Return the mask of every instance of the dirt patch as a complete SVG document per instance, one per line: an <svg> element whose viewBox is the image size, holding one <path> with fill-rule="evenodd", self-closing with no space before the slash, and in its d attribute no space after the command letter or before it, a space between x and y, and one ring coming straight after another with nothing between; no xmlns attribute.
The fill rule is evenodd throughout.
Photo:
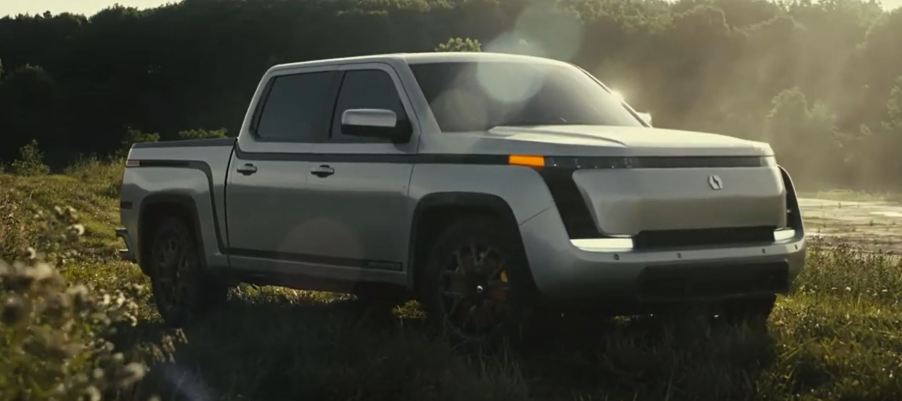
<svg viewBox="0 0 902 401"><path fill-rule="evenodd" d="M887 201L845 201L811 198L801 198L799 201L806 229L806 233L809 237L818 238L829 244L844 242L872 251L882 250L902 256L902 203Z"/></svg>

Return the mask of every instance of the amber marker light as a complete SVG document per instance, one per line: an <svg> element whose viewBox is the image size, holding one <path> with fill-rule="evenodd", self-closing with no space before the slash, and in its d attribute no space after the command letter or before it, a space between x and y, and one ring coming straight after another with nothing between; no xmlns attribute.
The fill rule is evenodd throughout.
<svg viewBox="0 0 902 401"><path fill-rule="evenodd" d="M545 166L545 161L544 156L532 155L509 155L508 162L509 165L524 166L530 167L541 168Z"/></svg>

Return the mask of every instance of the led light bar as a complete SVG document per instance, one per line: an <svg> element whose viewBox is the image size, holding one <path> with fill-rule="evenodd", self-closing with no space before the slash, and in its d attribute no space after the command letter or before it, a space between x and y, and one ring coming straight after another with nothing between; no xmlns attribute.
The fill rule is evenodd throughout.
<svg viewBox="0 0 902 401"><path fill-rule="evenodd" d="M584 251L597 252L625 251L632 250L634 245L632 238L628 237L614 237L612 238L600 238L578 239L571 239L571 244L579 249Z"/></svg>
<svg viewBox="0 0 902 401"><path fill-rule="evenodd" d="M570 241L573 246L583 251L598 252L631 251L634 247L633 238L626 236L621 237L598 238L578 239L571 239ZM796 237L796 230L790 228L774 229L774 242L783 242L791 240Z"/></svg>
<svg viewBox="0 0 902 401"><path fill-rule="evenodd" d="M774 241L777 242L786 241L795 238L796 234L796 230L789 228L782 229L778 229L774 231Z"/></svg>

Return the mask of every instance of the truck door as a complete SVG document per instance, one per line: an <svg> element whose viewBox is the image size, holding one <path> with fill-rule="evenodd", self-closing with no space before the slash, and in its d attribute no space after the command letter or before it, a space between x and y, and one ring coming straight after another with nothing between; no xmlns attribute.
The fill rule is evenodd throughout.
<svg viewBox="0 0 902 401"><path fill-rule="evenodd" d="M345 66L332 118L329 141L312 144L313 152L321 157L311 165L305 200L305 213L310 235L301 247L305 253L315 254L325 259L340 259L376 276L389 271L401 271L407 258L410 238L410 218L414 205L408 200L408 185L411 177L417 135L413 134L407 143L393 143L387 140L347 135L341 131L342 112L349 109L387 109L396 113L398 124L413 126L410 109L399 79L388 65L375 63Z"/></svg>
<svg viewBox="0 0 902 401"><path fill-rule="evenodd" d="M328 139L331 114L340 73L333 67L274 73L256 104L254 114L249 124L245 124L230 163L226 193L230 263L234 268L253 270L292 270L289 261L296 256L310 234L306 221L309 217L307 190L311 164L308 158L313 143Z"/></svg>

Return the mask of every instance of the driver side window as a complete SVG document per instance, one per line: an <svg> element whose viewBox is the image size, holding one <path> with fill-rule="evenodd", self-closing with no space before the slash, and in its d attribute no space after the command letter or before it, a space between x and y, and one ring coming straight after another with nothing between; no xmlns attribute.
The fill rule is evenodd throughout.
<svg viewBox="0 0 902 401"><path fill-rule="evenodd" d="M386 109L395 112L399 125L407 125L409 122L399 95L391 77L383 70L350 70L345 73L342 81L333 116L331 135L331 142L391 142L386 139L370 138L348 135L342 132L341 127L342 114L349 109Z"/></svg>

